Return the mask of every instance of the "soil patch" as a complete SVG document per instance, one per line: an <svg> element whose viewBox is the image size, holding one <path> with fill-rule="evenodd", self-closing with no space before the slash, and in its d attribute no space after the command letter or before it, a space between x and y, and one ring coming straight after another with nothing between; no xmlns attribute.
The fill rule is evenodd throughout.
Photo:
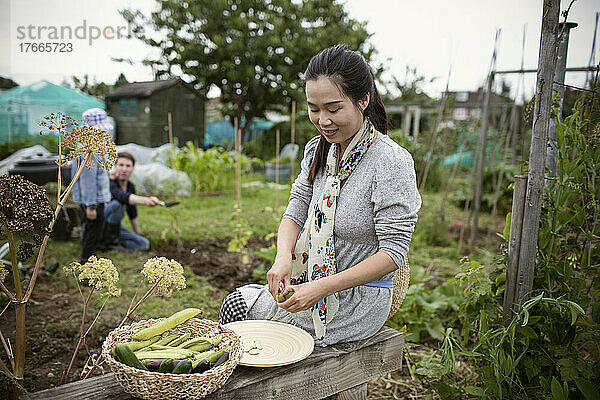
<svg viewBox="0 0 600 400"><path fill-rule="evenodd" d="M26 345L26 360L24 386L30 393L53 387L57 385L63 372L67 368L79 335L81 320L82 302L74 283L41 275L38 279L30 304L27 308L26 327L27 332ZM253 269L266 262L261 258L248 255L246 264L239 264L239 254L227 252L228 239L222 239L168 246L156 249L153 253L176 259L188 268L192 269L197 275L205 277L213 286L226 291L232 291L237 287L250 282L259 282L252 275ZM70 381L77 380L90 354L99 353L103 341L107 334L120 323L124 311L115 304L112 308L109 302L93 329L86 343L87 350L82 346L70 374ZM14 308L10 307L0 319L0 331L14 343L15 332L14 321ZM12 390L7 378L0 374L0 400L12 399ZM252 238L247 247L253 250L266 246L267 242ZM96 305L89 305L87 314L89 319L94 317L98 309ZM9 366L4 350L0 347L0 357ZM95 371L94 375L99 375L102 371Z"/></svg>
<svg viewBox="0 0 600 400"><path fill-rule="evenodd" d="M27 309L26 324L26 358L24 386L30 393L56 386L69 363L77 341L81 324L82 302L75 287L62 280L40 276ZM105 308L89 336L86 345L90 354L100 352L102 342L105 336L120 323L121 310L113 308L109 304ZM5 336L11 338L11 343L14 343L15 332L14 321L14 308L10 306L0 320L0 328ZM70 381L77 380L89 354L82 348L74 363L70 375ZM13 399L11 387L7 378L3 376L0 380L0 399ZM88 318L93 318L99 307L92 304L88 310ZM3 361L9 366L4 350L0 349Z"/></svg>
<svg viewBox="0 0 600 400"><path fill-rule="evenodd" d="M196 275L204 277L215 287L230 292L247 283L259 283L259 279L253 277L253 271L258 267L269 262L263 258L251 255L243 256L245 262L240 263L240 254L227 252L228 240L208 240L197 243L184 243L180 246L170 246L157 249L157 253L168 258L176 259L183 265L192 269ZM247 247L251 252L270 245L262 239L250 238Z"/></svg>

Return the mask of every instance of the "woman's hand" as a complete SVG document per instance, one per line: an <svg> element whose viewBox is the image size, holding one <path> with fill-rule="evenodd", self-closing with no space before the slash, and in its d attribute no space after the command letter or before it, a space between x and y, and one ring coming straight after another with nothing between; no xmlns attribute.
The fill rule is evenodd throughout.
<svg viewBox="0 0 600 400"><path fill-rule="evenodd" d="M320 300L327 296L327 292L323 290L323 285L318 281L313 281L291 286L289 291L295 293L287 300L277 305L288 312L294 313L309 309ZM287 293L283 292L284 296Z"/></svg>
<svg viewBox="0 0 600 400"><path fill-rule="evenodd" d="M292 262L291 258L276 257L275 262L267 273L267 276L269 291L275 300L276 296L279 291L280 287L280 283L283 283L283 291L287 290L290 285L290 281L292 269Z"/></svg>

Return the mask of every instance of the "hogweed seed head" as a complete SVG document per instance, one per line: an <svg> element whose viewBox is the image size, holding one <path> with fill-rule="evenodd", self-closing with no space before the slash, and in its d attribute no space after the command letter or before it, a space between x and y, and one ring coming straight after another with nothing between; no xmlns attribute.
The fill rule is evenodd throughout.
<svg viewBox="0 0 600 400"><path fill-rule="evenodd" d="M51 113L44 116L42 120L38 122L41 127L48 131L61 131L79 125L79 121L71 117L60 112L55 113ZM43 130L39 133L42 134Z"/></svg>
<svg viewBox="0 0 600 400"><path fill-rule="evenodd" d="M94 286L96 291L100 291L102 295L109 296L120 296L122 290L116 287L119 279L118 271L110 259L91 256L86 263L82 264L75 262L64 268L67 273L75 273L75 274L80 282L89 281L90 285Z"/></svg>
<svg viewBox="0 0 600 400"><path fill-rule="evenodd" d="M35 248L40 246L44 236L50 232L48 228L54 214L44 189L18 175L1 175L0 180L0 230L4 229L20 235L21 241L17 254L19 260L23 261L31 257Z"/></svg>
<svg viewBox="0 0 600 400"><path fill-rule="evenodd" d="M117 153L115 145L110 134L105 131L94 127L85 126L73 128L70 132L65 134L64 147L71 150L69 154L65 157L66 162L81 156L86 157L89 153L91 156L85 166L91 169L94 164L93 159L107 170L110 170L116 162L117 158Z"/></svg>
<svg viewBox="0 0 600 400"><path fill-rule="evenodd" d="M156 289L156 295L168 297L171 296L174 290L180 290L186 288L186 281L183 272L183 268L180 263L173 259L169 260L164 257L154 257L147 260L141 272L151 285L158 282Z"/></svg>

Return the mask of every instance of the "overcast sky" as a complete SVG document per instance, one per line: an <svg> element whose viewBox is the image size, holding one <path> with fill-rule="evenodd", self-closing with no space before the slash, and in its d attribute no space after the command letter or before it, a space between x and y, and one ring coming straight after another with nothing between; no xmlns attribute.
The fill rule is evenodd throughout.
<svg viewBox="0 0 600 400"><path fill-rule="evenodd" d="M483 83L490 63L496 29L501 28L497 69L516 69L520 66L523 28L526 24L525 68L537 68L541 18L542 0L420 0L345 0L350 17L367 22L367 30L374 34L371 41L378 51L378 60L388 67L388 73L404 80L406 65L416 67L418 73L428 78L438 77L433 83L426 86L426 92L437 96L445 87L450 64L452 69L449 85L450 90L474 90ZM134 6L144 12L150 12L155 6L154 0L107 0L101 1L79 0L0 0L0 75L11 78L23 86L44 79L57 83L72 75L82 76L87 73L91 79L113 83L122 71L130 82L153 79L150 69L141 65L141 60L152 55L154 51L134 39L115 39L119 27L124 34L127 26L117 10ZM571 9L568 19L580 25L571 32L567 66L588 66L592 44L596 11L600 11L600 0L576 0ZM72 40L72 51L41 53L24 52L23 42L36 42L27 30L27 26L68 27L73 30L85 24L85 39ZM567 75L567 84L582 85L586 74L572 73ZM529 95L534 91L535 74L529 74L525 79L525 91ZM94 28L107 33L112 39L101 37L93 40ZM129 58L135 61L134 65L111 61L111 58ZM511 76L509 81L516 90L518 77ZM596 44L596 64L600 58L600 43ZM569 1L561 1L561 11L567 8Z"/></svg>

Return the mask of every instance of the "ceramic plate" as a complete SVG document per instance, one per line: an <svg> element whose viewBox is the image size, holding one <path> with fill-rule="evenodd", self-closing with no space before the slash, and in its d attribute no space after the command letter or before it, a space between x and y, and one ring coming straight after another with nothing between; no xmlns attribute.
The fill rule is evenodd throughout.
<svg viewBox="0 0 600 400"><path fill-rule="evenodd" d="M245 349L252 346L252 341L257 341L262 349L252 351L253 355L245 350L239 365L258 367L270 367L288 365L299 361L308 357L312 352L314 348L314 341L311 335L299 328L289 324L279 322L264 320L248 320L233 322L225 325L241 337L242 345Z"/></svg>

